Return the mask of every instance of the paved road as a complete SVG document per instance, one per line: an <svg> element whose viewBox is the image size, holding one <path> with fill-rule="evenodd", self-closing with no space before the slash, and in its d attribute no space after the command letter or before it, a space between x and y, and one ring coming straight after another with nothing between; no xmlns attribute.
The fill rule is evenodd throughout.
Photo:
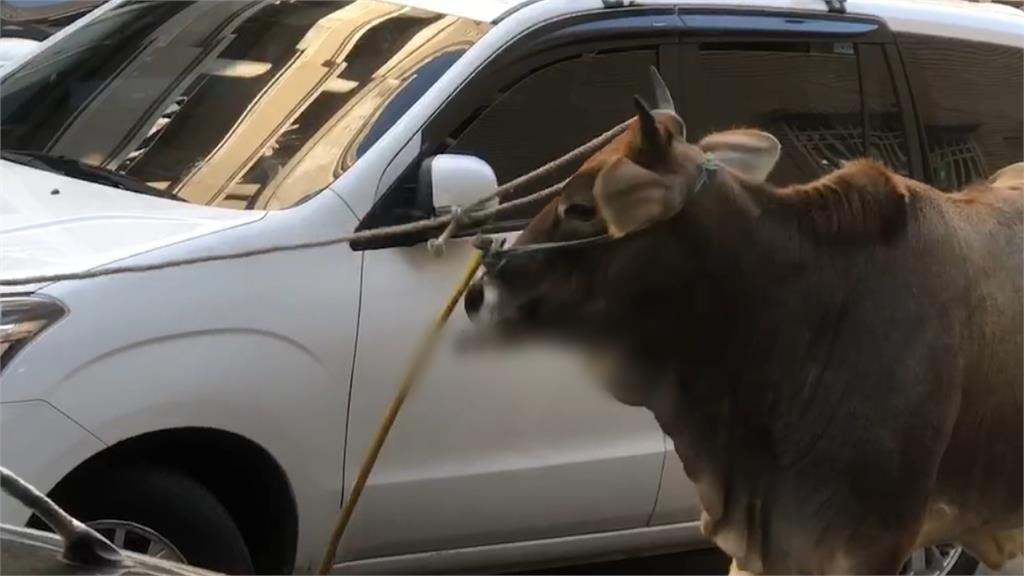
<svg viewBox="0 0 1024 576"><path fill-rule="evenodd" d="M983 567L979 570L978 574L1004 575L1009 576L1009 575L1020 576L1024 575L1024 559L1018 557L1017 559L1009 563L1000 570L998 571L990 571Z"/></svg>
<svg viewBox="0 0 1024 576"><path fill-rule="evenodd" d="M702 574L711 575L727 575L729 562L725 556L716 550L701 551L624 560L594 564L583 565L533 572L529 574L547 575L562 574L630 574L663 575L677 574L688 575ZM981 575L1024 576L1024 559L1019 558L997 571L992 571L981 566L977 574Z"/></svg>
<svg viewBox="0 0 1024 576"><path fill-rule="evenodd" d="M646 557L544 570L528 573L540 575L569 574L630 574L663 575L679 574L684 575L711 574L727 574L730 560L716 549L698 551L675 554Z"/></svg>

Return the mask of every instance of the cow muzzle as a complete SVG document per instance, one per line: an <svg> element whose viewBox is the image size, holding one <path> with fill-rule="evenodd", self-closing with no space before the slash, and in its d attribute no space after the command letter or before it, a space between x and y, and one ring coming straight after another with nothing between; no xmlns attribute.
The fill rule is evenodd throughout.
<svg viewBox="0 0 1024 576"><path fill-rule="evenodd" d="M484 273L468 287L464 300L464 305L468 316L477 324L515 324L534 317L541 304L546 264L544 259L547 255L568 250L576 250L610 242L612 238L607 234L579 239L538 243L505 247L503 240L484 236L476 237L475 246L484 253L483 260Z"/></svg>
<svg viewBox="0 0 1024 576"><path fill-rule="evenodd" d="M469 318L475 324L480 324L482 320L493 321L495 316L493 312L498 290L488 275L500 266L500 258L495 255L503 248L504 240L479 235L474 242L476 248L483 252L483 273L476 278L467 288L464 298L464 308Z"/></svg>
<svg viewBox="0 0 1024 576"><path fill-rule="evenodd" d="M486 293L482 279L478 278L468 287L464 297L464 307L466 312L470 319L476 321L483 306L486 298Z"/></svg>
<svg viewBox="0 0 1024 576"><path fill-rule="evenodd" d="M464 298L464 308L467 315L474 324L480 327L497 325L501 323L503 313L500 304L502 300L501 294L502 290L493 279L484 274L476 279L467 289Z"/></svg>

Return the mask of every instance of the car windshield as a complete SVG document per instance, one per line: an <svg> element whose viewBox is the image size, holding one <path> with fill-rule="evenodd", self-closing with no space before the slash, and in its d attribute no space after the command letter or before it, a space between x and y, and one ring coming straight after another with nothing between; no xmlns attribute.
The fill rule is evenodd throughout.
<svg viewBox="0 0 1024 576"><path fill-rule="evenodd" d="M133 182L120 188L144 194L148 190L194 203L246 209L283 209L326 187L365 153L488 28L487 24L377 0L220 2L131 1L112 7L10 71L0 86L0 146L5 160L24 163L104 184Z"/></svg>

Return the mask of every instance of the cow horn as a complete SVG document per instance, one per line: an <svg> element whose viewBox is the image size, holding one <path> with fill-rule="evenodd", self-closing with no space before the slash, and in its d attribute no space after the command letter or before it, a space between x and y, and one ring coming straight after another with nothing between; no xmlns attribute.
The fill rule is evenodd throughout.
<svg viewBox="0 0 1024 576"><path fill-rule="evenodd" d="M661 110L676 111L675 106L670 91L655 66L650 66L650 74L654 90L656 109Z"/></svg>

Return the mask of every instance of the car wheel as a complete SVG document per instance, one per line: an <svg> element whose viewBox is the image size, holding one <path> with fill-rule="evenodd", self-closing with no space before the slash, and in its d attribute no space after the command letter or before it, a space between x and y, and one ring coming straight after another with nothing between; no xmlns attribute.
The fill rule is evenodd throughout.
<svg viewBox="0 0 1024 576"><path fill-rule="evenodd" d="M78 490L63 502L58 502L66 511L95 529L121 548L230 574L250 574L254 572L249 553L241 533L224 506L201 484L185 473L168 468L115 468L109 470L102 479Z"/></svg>
<svg viewBox="0 0 1024 576"><path fill-rule="evenodd" d="M910 576L927 576L968 575L975 574L979 565L978 561L958 546L947 544L925 547L914 551L903 567L900 574Z"/></svg>

